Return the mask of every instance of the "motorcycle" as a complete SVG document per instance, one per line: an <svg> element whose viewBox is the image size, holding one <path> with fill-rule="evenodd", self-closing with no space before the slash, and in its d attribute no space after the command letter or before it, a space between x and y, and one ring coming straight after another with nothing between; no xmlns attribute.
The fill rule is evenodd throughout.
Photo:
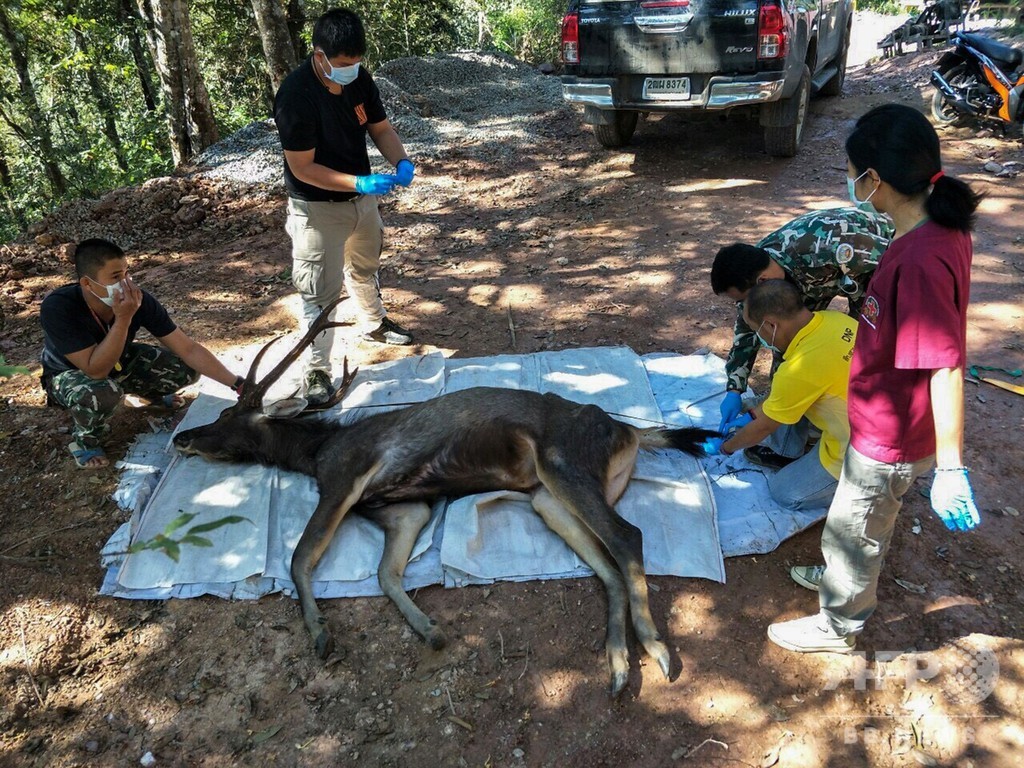
<svg viewBox="0 0 1024 768"><path fill-rule="evenodd" d="M972 119L983 122L1000 124L1004 129L1014 129L1020 136L1024 131L1024 54L1021 50L980 35L959 31L951 36L952 50L943 54L929 78L936 90L931 105L932 116L937 123L948 125Z"/></svg>

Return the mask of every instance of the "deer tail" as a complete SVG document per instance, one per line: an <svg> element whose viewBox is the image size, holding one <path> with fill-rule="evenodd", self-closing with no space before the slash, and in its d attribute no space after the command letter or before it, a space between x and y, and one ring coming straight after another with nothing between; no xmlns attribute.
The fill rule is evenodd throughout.
<svg viewBox="0 0 1024 768"><path fill-rule="evenodd" d="M673 448L694 456L700 456L704 455L699 445L709 438L722 436L717 431L699 428L679 428L675 429L659 428L653 428L640 431L640 448L645 449Z"/></svg>

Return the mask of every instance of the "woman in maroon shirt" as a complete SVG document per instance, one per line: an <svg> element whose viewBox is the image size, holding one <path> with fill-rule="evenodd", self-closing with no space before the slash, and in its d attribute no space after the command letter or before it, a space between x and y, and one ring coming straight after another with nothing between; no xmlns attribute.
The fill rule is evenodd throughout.
<svg viewBox="0 0 1024 768"><path fill-rule="evenodd" d="M980 522L963 458L963 378L966 361L966 323L972 253L970 232L980 197L965 183L942 172L938 136L923 114L907 106L891 104L878 107L861 117L846 143L850 197L856 206L868 203L892 217L897 233L868 284L852 361L848 403L851 437L838 488L828 514L822 538L825 566L793 568L794 580L819 592L819 614L770 625L767 636L777 645L798 652L849 652L877 604L877 583L903 497L917 477L936 466L930 506L950 530L969 530Z"/></svg>

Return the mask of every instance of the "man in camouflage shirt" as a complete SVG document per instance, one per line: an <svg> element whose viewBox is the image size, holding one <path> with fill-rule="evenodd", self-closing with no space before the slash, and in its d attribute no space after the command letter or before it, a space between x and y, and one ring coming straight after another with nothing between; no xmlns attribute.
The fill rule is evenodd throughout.
<svg viewBox="0 0 1024 768"><path fill-rule="evenodd" d="M725 295L736 302L737 312L732 346L726 362L727 394L722 406L722 432L740 412L740 396L747 388L747 381L761 343L756 333L743 319L743 301L751 287L764 280L785 279L797 287L808 310L816 312L826 309L835 296L845 296L849 303L849 315L857 318L870 276L894 235L894 229L889 218L875 212L856 208L839 208L812 212L801 216L763 238L756 246L738 243L722 248L715 257L711 273L712 288L716 295ZM776 353L772 371L782 361Z"/></svg>

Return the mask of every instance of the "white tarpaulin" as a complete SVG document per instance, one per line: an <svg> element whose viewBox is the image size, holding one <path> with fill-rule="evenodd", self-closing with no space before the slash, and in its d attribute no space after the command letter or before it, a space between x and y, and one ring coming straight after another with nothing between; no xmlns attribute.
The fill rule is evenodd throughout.
<svg viewBox="0 0 1024 768"><path fill-rule="evenodd" d="M291 587L287 562L317 499L316 485L310 477L273 468L212 463L196 457L178 457L165 434L145 439L127 459L117 501L135 514L105 547L108 569L102 593L140 599L211 594L247 599ZM556 393L575 401L596 404L623 421L646 427L660 422L680 426L717 426L719 404L725 381L722 360L713 356L650 355L643 358L619 346L447 361L438 353L361 368L341 408L324 416L348 423L367 415L473 386L496 386ZM802 515L773 508L762 472L739 457L698 461L675 450L643 453L618 511L644 531L645 563L649 573L725 580L722 556L764 552L823 516L825 509ZM499 492L437 502L431 522L420 536L404 581L408 590L440 582L447 585L585 575L591 573L531 509L527 495ZM355 515L348 515L314 574L314 592L321 597L381 594L375 576L384 540L379 528ZM238 515L247 519L206 533L213 547L183 546L177 563L159 550L123 555L131 541L149 541L183 512L195 513L192 525ZM179 430L210 422L234 400L220 385L209 384L191 406ZM288 383L274 388L287 395Z"/></svg>

